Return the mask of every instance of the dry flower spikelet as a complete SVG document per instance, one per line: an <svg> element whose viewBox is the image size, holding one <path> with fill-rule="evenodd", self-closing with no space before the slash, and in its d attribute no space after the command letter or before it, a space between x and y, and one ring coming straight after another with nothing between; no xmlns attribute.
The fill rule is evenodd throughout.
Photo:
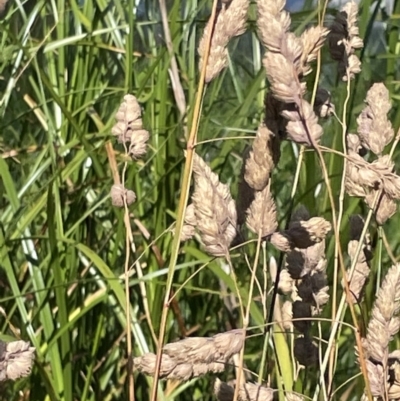
<svg viewBox="0 0 400 401"><path fill-rule="evenodd" d="M114 184L111 189L111 192L110 192L112 204L114 206L122 208L125 205L125 201L128 206L135 202L136 198L136 195L134 191L125 188L123 185L119 184Z"/></svg>
<svg viewBox="0 0 400 401"><path fill-rule="evenodd" d="M280 233L279 240L280 238L283 243L286 238L289 248L307 248L325 239L326 235L331 229L331 224L325 219L318 217L314 217L308 220L295 221L291 223L288 229ZM279 245L273 242L279 237L276 234L274 240L271 237L271 242L275 245Z"/></svg>
<svg viewBox="0 0 400 401"><path fill-rule="evenodd" d="M363 47L363 42L359 36L359 30L357 24L358 6L356 2L350 1L343 7L336 17L330 28L330 32L328 36L329 47L332 58L338 62L339 73L344 81L347 81L348 77L351 79L355 77L355 75L361 71L361 63L357 56L354 54L355 50Z"/></svg>
<svg viewBox="0 0 400 401"><path fill-rule="evenodd" d="M147 142L149 138L149 132L144 129L141 116L141 109L136 97L130 94L124 95L124 100L117 112L115 117L117 121L111 131L113 135L117 137L120 143L130 143L129 148L129 153L133 159L137 159L141 157L146 153L147 147Z"/></svg>
<svg viewBox="0 0 400 401"><path fill-rule="evenodd" d="M190 239L195 235L196 231L195 229L196 227L197 222L195 214L194 206L195 205L191 204L186 207L186 208L184 220L184 224L182 228L181 236L180 240L182 241L186 241Z"/></svg>
<svg viewBox="0 0 400 401"><path fill-rule="evenodd" d="M240 352L244 344L243 330L238 329L229 331L225 333L221 333L209 338L197 337L189 338L165 345L163 348L160 372L160 378L165 379L175 379L184 381L196 377L204 375L209 372L220 372L226 369L226 365L232 356ZM145 374L152 376L154 375L156 362L156 355L152 353L148 353L134 359L133 363L135 369Z"/></svg>
<svg viewBox="0 0 400 401"><path fill-rule="evenodd" d="M301 38L297 38L293 33L289 32L290 22L290 16L283 8L286 1L264 0L258 0L258 17L257 22L259 35L263 44L268 50L264 58L263 62L273 95L278 101L286 105L281 105L281 114L290 121L284 126L288 138L300 144L311 146L319 142L323 129L318 125L318 121L311 105L303 99L306 88L306 84L300 79L311 71L308 63L315 59L317 54L325 39L328 31L324 28L316 28L306 31Z"/></svg>
<svg viewBox="0 0 400 401"><path fill-rule="evenodd" d="M371 392L374 397L380 397L384 399L387 392L396 394L399 389L394 379L392 369L396 369L396 358L400 357L400 352L396 351L389 355L389 343L394 336L399 332L400 326L400 319L398 315L400 308L400 265L396 264L391 267L387 273L379 290L372 311L370 321L368 325L366 338L362 339L364 354L370 384Z"/></svg>
<svg viewBox="0 0 400 401"><path fill-rule="evenodd" d="M349 287L353 303L359 302L366 281L369 275L370 271L369 263L372 257L370 239L368 235L364 239L363 246L358 256L354 271L349 283ZM348 246L348 253L352 264L355 259L356 251L359 245L359 239L360 239L364 224L362 217L358 215L354 215L350 217L350 240ZM347 269L347 277L349 280L350 269Z"/></svg>
<svg viewBox="0 0 400 401"><path fill-rule="evenodd" d="M309 63L316 59L319 51L323 45L328 34L329 30L319 25L310 28L303 33L300 38L302 45L303 50L302 52L300 64L302 68L302 74L305 75L310 74L311 70Z"/></svg>
<svg viewBox="0 0 400 401"><path fill-rule="evenodd" d="M201 71L204 60L204 56L206 48L207 39L211 31L213 32L212 36L211 45L206 71L205 82L209 84L228 64L228 55L227 46L229 42L233 37L238 36L244 33L246 28L247 14L250 0L232 0L229 5L224 3L216 19L214 27L212 27L210 20L207 24L202 37L200 41L198 50L200 57L200 61L199 70Z"/></svg>
<svg viewBox="0 0 400 401"><path fill-rule="evenodd" d="M241 385L239 389L238 397L238 401L273 401L273 396L274 390L268 387L263 386L255 383L246 382ZM214 384L214 393L219 401L233 401L235 388L226 383L222 382L217 378Z"/></svg>
<svg viewBox="0 0 400 401"><path fill-rule="evenodd" d="M217 256L227 256L230 245L236 235L237 216L235 203L231 196L229 188L226 184L222 184L216 174L212 172L210 168L201 157L195 154L193 164L195 187L192 197L192 202L194 207L196 222L196 226L206 250L210 255Z"/></svg>
<svg viewBox="0 0 400 401"><path fill-rule="evenodd" d="M279 140L266 126L262 125L258 129L256 137L253 143L252 148L245 162L245 169L244 178L250 187L257 191L262 191L267 186L272 170L279 159Z"/></svg>
<svg viewBox="0 0 400 401"><path fill-rule="evenodd" d="M377 223L382 226L396 211L397 207L394 199L400 199L400 177L393 172L394 164L390 159L389 155L381 156L370 164L362 158L359 153L362 148L359 136L352 134L348 134L347 139L349 160L346 166L345 190L351 196L363 197L370 208L374 206L375 199L379 191L383 191L374 210Z"/></svg>
<svg viewBox="0 0 400 401"><path fill-rule="evenodd" d="M0 341L0 382L7 380L15 380L19 378L28 376L31 372L34 356L35 348L30 346L29 342L19 341L14 341L7 343Z"/></svg>
<svg viewBox="0 0 400 401"><path fill-rule="evenodd" d="M376 300L373 307L370 321L368 325L367 333L366 337L367 341L367 354L372 360L381 362L385 367L388 357L388 348L389 342L400 329L400 318L395 315L399 312L400 306L400 263L391 267L386 275L381 287L378 292Z"/></svg>
<svg viewBox="0 0 400 401"><path fill-rule="evenodd" d="M357 119L358 131L362 146L372 151L374 154L379 155L383 152L385 146L389 144L393 140L394 132L390 121L388 120L387 115L391 108L391 105L388 91L383 83L376 83L368 91L366 99L367 106L363 110Z"/></svg>
<svg viewBox="0 0 400 401"><path fill-rule="evenodd" d="M272 234L276 231L278 224L277 225L276 207L270 192L270 187L268 186L261 191L257 191L253 201L247 211L247 218L246 222L249 229L257 235L261 234L261 237L266 237Z"/></svg>

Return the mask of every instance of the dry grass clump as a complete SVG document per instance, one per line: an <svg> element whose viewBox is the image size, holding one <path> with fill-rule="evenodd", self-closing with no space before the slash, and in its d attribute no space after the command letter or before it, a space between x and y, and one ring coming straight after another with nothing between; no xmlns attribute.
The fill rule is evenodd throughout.
<svg viewBox="0 0 400 401"><path fill-rule="evenodd" d="M210 338L197 337L189 338L165 345L162 351L162 357L160 369L160 378L165 379L173 379L185 381L193 377L202 376L209 372L219 372L224 371L232 356L240 352L244 344L244 336L243 330L238 329L218 334ZM142 356L134 358L134 368L142 373L153 376L155 372L156 360L156 354L148 353Z"/></svg>
<svg viewBox="0 0 400 401"><path fill-rule="evenodd" d="M238 36L244 33L246 29L247 13L250 2L249 0L234 0L227 2L223 2L222 7L219 12L213 27L210 20L207 24L204 30L199 46L198 50L200 57L199 69L201 72L204 61L207 39L212 30L212 38L210 52L208 59L206 71L205 82L209 84L228 64L228 53L227 46L229 42L233 37Z"/></svg>
<svg viewBox="0 0 400 401"><path fill-rule="evenodd" d="M384 400L394 399L398 399L399 395L400 385L398 371L400 351L395 351L389 354L389 343L399 331L400 327L400 318L398 315L400 308L400 263L390 268L378 292L377 297L372 310L371 318L369 322L366 337L363 342L364 351L372 395Z"/></svg>
<svg viewBox="0 0 400 401"><path fill-rule="evenodd" d="M357 120L359 135L349 134L347 138L349 160L346 167L346 190L350 196L363 197L370 208L374 208L377 223L383 225L396 211L395 199L400 199L400 177L394 173L394 163L390 161L390 155L382 155L384 148L394 139L394 131L390 122L386 117L391 107L388 92L383 83L373 85L367 94L366 100L367 104ZM361 156L364 148L370 149L378 158L370 163ZM381 190L380 198L376 199ZM377 199L378 203L374 205Z"/></svg>
<svg viewBox="0 0 400 401"><path fill-rule="evenodd" d="M30 346L29 342L19 341L14 341L7 343L0 341L0 382L7 380L15 380L19 378L28 376L31 373L34 357L35 348Z"/></svg>

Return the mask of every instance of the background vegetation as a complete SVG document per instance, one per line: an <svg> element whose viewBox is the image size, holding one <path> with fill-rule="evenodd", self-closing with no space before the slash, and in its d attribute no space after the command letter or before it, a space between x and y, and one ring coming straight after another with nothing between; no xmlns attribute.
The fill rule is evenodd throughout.
<svg viewBox="0 0 400 401"><path fill-rule="evenodd" d="M0 400L127 400L126 309L123 277L126 245L123 211L112 207L109 194L113 181L105 146L118 108L126 92L136 95L143 107L144 126L151 132L150 148L143 162L128 162L126 185L137 193L137 201L130 208L136 250L129 263L139 262L144 277L139 278L137 267L132 267L129 288L134 355L155 350L151 328L145 317L145 297L154 331L158 334L172 239L170 228L176 218L185 148L184 132L189 126L199 79L197 45L210 12L210 0L167 1L169 26L187 106L185 116L181 116L174 95L169 72L171 60L161 22L160 5L156 0L85 0L20 0L10 1L0 23L0 305L5 313L0 316L0 338L7 341L19 336L36 347L36 363L30 378L0 386ZM262 117L266 86L261 49L255 29L255 8L251 9L248 32L230 44L230 66L208 87L204 97L198 137L198 151L236 196L242 155ZM180 290L172 303L166 327L166 342L191 335L210 336L240 326L237 310L229 306L226 290L234 287L222 261L209 258L195 240L182 245L174 278L173 291ZM353 84L347 117L350 131L355 128L355 117L361 110L367 89L375 82L385 82L393 103L391 117L396 133L400 125L400 81L399 64L400 0L394 0L393 11L384 10L382 1L365 0L361 1L360 34L366 44L361 53L362 71ZM373 222L370 229L375 243L373 271L359 315L361 328L368 319L378 280L400 253L399 213L384 226L380 237ZM330 219L330 207L315 153L306 153L294 205L303 204L315 215ZM344 327L339 336L335 382L337 386L353 378L335 393L334 398L357 399L364 388L355 359L353 331ZM283 144L281 160L272 177L272 192L277 203L281 228L287 221L298 148L287 141ZM158 391L161 400L212 400L212 377L208 377L184 383L168 383ZM263 346L262 327L264 322L261 304L254 302L251 324L254 336L246 342L245 362L250 370L259 371ZM346 85L337 78L336 67L323 49L321 84L330 91L339 116L346 93ZM347 247L349 214L367 214L367 207L358 199L346 197L341 239L343 250ZM317 20L318 9L307 0L300 11L292 13L293 29L298 32ZM242 298L246 301L250 274L241 250L232 254ZM333 118L324 123L323 146L341 150L341 127ZM342 168L342 158L329 153L325 155L334 194L339 192ZM311 396L319 373L316 367L301 372L295 389ZM135 374L136 400L149 399L151 379ZM266 377L276 388L277 373L271 348L266 363ZM334 238L327 243L328 277L332 280ZM264 247L264 264L271 257L280 258L276 250ZM120 166L125 160L122 148L114 143ZM249 245L245 251L251 261L254 256L255 245ZM329 333L329 322L321 324L323 339ZM328 7L326 25L337 11ZM201 270L181 288L183 282L202 266ZM394 162L400 165L400 152L395 151ZM221 376L231 380L233 370ZM329 318L331 311L327 307L323 315Z"/></svg>

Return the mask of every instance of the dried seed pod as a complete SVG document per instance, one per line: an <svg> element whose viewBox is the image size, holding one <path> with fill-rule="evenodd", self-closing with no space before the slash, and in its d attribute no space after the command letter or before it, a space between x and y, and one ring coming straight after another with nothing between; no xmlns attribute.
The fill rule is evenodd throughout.
<svg viewBox="0 0 400 401"><path fill-rule="evenodd" d="M129 153L133 159L137 159L143 156L147 150L147 142L149 138L149 134L148 131L144 130L141 115L141 108L135 96L129 94L124 96L124 101L120 106L116 114L116 122L111 131L114 136L117 136L120 143L130 143L129 148Z"/></svg>
<svg viewBox="0 0 400 401"><path fill-rule="evenodd" d="M371 252L371 248L369 236L367 235L364 239L364 243L357 260L353 274L349 283L349 287L352 297L353 303L359 302L362 291L370 272L369 261L372 257ZM356 255L356 251L359 245L359 241L364 224L362 217L358 215L354 215L350 217L350 240L348 246L348 252L352 264ZM347 276L350 272L350 269L347 270Z"/></svg>
<svg viewBox="0 0 400 401"><path fill-rule="evenodd" d="M210 33L212 30L212 35L211 46L206 71L205 82L209 84L228 64L228 52L226 47L231 39L244 33L246 28L247 12L250 2L247 0L232 0L228 6L224 4L218 15L214 26L211 26L211 21L208 22L205 28L198 48L198 52L200 56L199 69L201 72L204 61L204 56L206 48L206 44Z"/></svg>
<svg viewBox="0 0 400 401"><path fill-rule="evenodd" d="M35 348L30 346L29 342L19 341L14 341L7 343L0 341L0 382L7 380L15 380L19 378L28 376L31 373L34 357Z"/></svg>
<svg viewBox="0 0 400 401"><path fill-rule="evenodd" d="M277 228L276 209L274 201L271 195L269 185L261 191L256 192L254 199L247 211L247 225L252 232L262 237L266 237L274 233Z"/></svg>
<svg viewBox="0 0 400 401"><path fill-rule="evenodd" d="M355 77L355 75L361 71L359 58L354 54L355 50L363 47L363 42L359 36L359 30L357 24L358 5L354 1L350 1L345 5L337 15L332 25L331 25L328 37L329 48L331 56L334 60L338 61L339 73L344 81L347 81L348 77L351 79Z"/></svg>
<svg viewBox="0 0 400 401"><path fill-rule="evenodd" d="M395 315L400 310L400 263L390 268L378 292L372 311L371 319L368 325L367 333L366 337L368 346L368 354L372 360L377 361L386 365L388 356L388 346L391 339L399 330L400 320Z"/></svg>
<svg viewBox="0 0 400 401"><path fill-rule="evenodd" d="M125 188L123 185L119 184L114 184L111 189L110 193L111 197L112 205L118 207L123 208L125 204L125 201L128 206L135 202L136 198L136 195L134 191Z"/></svg>
<svg viewBox="0 0 400 401"><path fill-rule="evenodd" d="M301 56L301 62L300 60L301 70L298 72L304 76L310 73L312 70L308 64L316 59L319 51L323 45L328 34L329 30L319 25L310 28L303 32L300 38L302 45L303 50Z"/></svg>
<svg viewBox="0 0 400 401"><path fill-rule="evenodd" d="M358 131L362 145L377 155L380 155L383 151L385 146L389 144L393 139L394 135L394 131L390 122L387 117L387 115L391 108L389 93L384 84L382 83L376 83L368 91L366 99L367 106L363 110L357 119Z"/></svg>
<svg viewBox="0 0 400 401"><path fill-rule="evenodd" d="M186 208L184 220L185 223L182 228L181 238L181 241L186 241L192 238L195 234L195 228L197 224L197 222L195 214L194 206L195 205L191 204L186 207Z"/></svg>
<svg viewBox="0 0 400 401"><path fill-rule="evenodd" d="M213 256L226 256L229 251L229 247L236 235L237 216L235 203L231 196L230 191L228 186L220 182L218 176L212 172L208 165L195 153L193 165L195 188L192 198L192 202L194 207L197 225L197 229L199 232L206 251Z"/></svg>
<svg viewBox="0 0 400 401"><path fill-rule="evenodd" d="M244 178L251 188L258 191L262 191L267 186L272 170L279 159L280 154L279 145L279 141L271 131L266 127L262 125L258 129L256 138L253 143L252 148L245 162L245 169Z"/></svg>

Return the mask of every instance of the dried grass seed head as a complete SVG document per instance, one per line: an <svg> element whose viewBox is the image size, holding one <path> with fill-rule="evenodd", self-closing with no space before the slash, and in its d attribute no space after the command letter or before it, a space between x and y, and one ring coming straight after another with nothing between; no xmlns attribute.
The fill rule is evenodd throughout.
<svg viewBox="0 0 400 401"><path fill-rule="evenodd" d="M325 239L326 235L331 231L331 225L328 221L323 218L319 217L314 217L306 221L294 222L286 232L294 246L298 248L307 248Z"/></svg>
<svg viewBox="0 0 400 401"><path fill-rule="evenodd" d="M292 306L292 302L288 301L285 301L282 306L281 310L282 322L284 329L288 330L292 330L293 328L293 324L292 320L293 314Z"/></svg>
<svg viewBox="0 0 400 401"><path fill-rule="evenodd" d="M279 147L280 143L278 138L266 126L262 125L258 128L256 137L253 143L251 151L245 161L245 167L244 178L250 187L258 191L262 191L267 186L272 170L278 161L280 156L280 151Z"/></svg>
<svg viewBox="0 0 400 401"><path fill-rule="evenodd" d="M364 239L363 246L358 256L354 271L349 283L349 287L353 303L359 302L363 289L370 272L369 262L372 258L370 239L368 232ZM348 246L348 253L353 264L359 244L359 240L364 226L364 221L360 215L352 215L350 218L350 240ZM350 269L347 269L347 279L349 279Z"/></svg>
<svg viewBox="0 0 400 401"><path fill-rule="evenodd" d="M195 228L197 224L197 223L194 206L195 205L191 204L186 207L184 220L184 224L182 228L181 236L180 240L182 241L186 241L194 237L196 231Z"/></svg>
<svg viewBox="0 0 400 401"><path fill-rule="evenodd" d="M239 401L273 401L273 391L272 389L255 383L251 383L247 382L240 386L239 393Z"/></svg>
<svg viewBox="0 0 400 401"><path fill-rule="evenodd" d="M249 0L233 0L228 4L223 4L217 16L214 26L212 28L211 20L207 23L200 41L198 51L200 56L199 69L201 72L204 61L204 57L206 49L206 45L210 33L212 32L212 37L210 50L206 70L205 82L209 84L228 64L228 52L226 47L231 39L244 33L246 29L247 13L250 2Z"/></svg>
<svg viewBox="0 0 400 401"><path fill-rule="evenodd" d="M365 198L365 202L371 209L374 208L375 218L377 224L381 226L385 224L387 220L391 218L397 211L397 205L395 201L387 195L383 194L378 200L378 204L374 206L375 201L378 191L374 190L367 194Z"/></svg>
<svg viewBox="0 0 400 401"><path fill-rule="evenodd" d="M341 74L344 81L346 81L349 76L351 80L356 74L360 72L360 62L357 56L354 54L355 50L363 47L363 42L359 36L359 32L357 24L358 6L354 1L350 1L345 5L337 15L333 23L330 28L330 32L328 36L329 47L331 55L331 57L339 63L339 74Z"/></svg>
<svg viewBox="0 0 400 401"><path fill-rule="evenodd" d="M136 196L135 192L124 187L123 185L119 184L114 184L111 189L110 193L111 197L112 205L121 208L123 208L126 201L126 205L128 206L135 202L136 198Z"/></svg>
<svg viewBox="0 0 400 401"><path fill-rule="evenodd" d="M283 54L268 52L264 58L263 61L267 76L271 86L271 90L275 98L285 103L292 103L299 104L305 92L306 88L305 83L300 83L296 71L293 66L293 62L288 60Z"/></svg>
<svg viewBox="0 0 400 401"><path fill-rule="evenodd" d="M367 106L363 110L357 119L358 131L362 145L373 152L374 154L379 155L383 152L385 146L389 144L393 140L394 132L390 121L388 120L387 115L391 108L389 93L384 84L382 83L376 83L368 91L366 99Z"/></svg>
<svg viewBox="0 0 400 401"><path fill-rule="evenodd" d="M143 156L147 150L147 142L149 138L149 134L148 131L144 130L141 115L141 108L135 96L128 94L124 96L124 101L120 106L116 114L116 119L117 121L111 131L114 136L117 136L120 143L130 143L129 148L129 153L133 159L137 159Z"/></svg>
<svg viewBox="0 0 400 401"><path fill-rule="evenodd" d="M290 28L291 21L289 13L283 10L286 2L285 0L257 0L257 24L258 34L263 45L268 50L276 53L280 51L282 42L283 42L286 35Z"/></svg>
<svg viewBox="0 0 400 401"><path fill-rule="evenodd" d="M7 343L0 341L0 382L7 380L16 380L19 378L28 376L31 372L32 367L35 354L35 348L30 346L30 342L20 341L14 341Z"/></svg>
<svg viewBox="0 0 400 401"><path fill-rule="evenodd" d="M195 187L192 197L192 202L194 207L197 225L197 229L199 232L206 251L213 256L227 256L230 244L236 235L237 216L235 203L231 196L230 191L228 186L220 182L218 177L203 160L203 159L195 153L193 164Z"/></svg>
<svg viewBox="0 0 400 401"><path fill-rule="evenodd" d="M373 307L370 321L368 325L366 338L368 355L375 361L379 361L385 364L388 357L388 346L391 339L399 330L400 323L399 318L394 316L399 312L400 304L400 264L396 264L390 268L378 292L376 300Z"/></svg>
<svg viewBox="0 0 400 401"><path fill-rule="evenodd" d="M273 234L276 230L278 225L277 222L276 207L270 191L270 187L268 186L261 191L255 193L254 199L247 212L247 218L246 222L249 229L257 235L261 235L263 238Z"/></svg>
<svg viewBox="0 0 400 401"><path fill-rule="evenodd" d="M312 70L309 64L316 59L319 51L323 45L328 34L329 30L319 25L310 28L303 32L300 38L302 45L303 50L301 57L301 74L304 76L310 73Z"/></svg>
<svg viewBox="0 0 400 401"><path fill-rule="evenodd" d="M318 123L318 119L314 112L313 108L310 103L302 99L297 103L301 106L296 106L291 109L282 110L282 114L288 121L286 128L287 137L296 143L308 146L313 146L313 142L318 143L323 133L323 129Z"/></svg>

